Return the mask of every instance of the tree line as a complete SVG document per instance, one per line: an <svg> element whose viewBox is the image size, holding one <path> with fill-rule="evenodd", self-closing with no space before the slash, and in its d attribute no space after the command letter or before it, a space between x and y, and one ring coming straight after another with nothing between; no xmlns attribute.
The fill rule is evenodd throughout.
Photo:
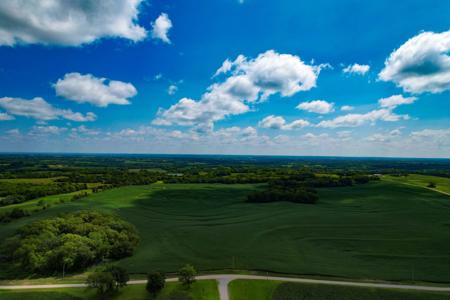
<svg viewBox="0 0 450 300"><path fill-rule="evenodd" d="M0 182L0 206L21 203L30 200L46 196L60 194L69 193L81 190L87 189L86 183L66 182L59 182L47 184L13 183L15 182Z"/></svg>

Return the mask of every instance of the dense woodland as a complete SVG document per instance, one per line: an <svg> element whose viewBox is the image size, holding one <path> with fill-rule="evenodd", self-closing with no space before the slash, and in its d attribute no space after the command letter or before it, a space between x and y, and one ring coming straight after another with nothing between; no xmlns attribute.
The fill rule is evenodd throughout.
<svg viewBox="0 0 450 300"><path fill-rule="evenodd" d="M62 215L58 217L35 222L20 228L15 235L5 241L1 245L1 260L8 262L19 270L42 274L50 274L83 270L90 265L107 260L115 260L132 255L139 242L139 237L134 226L122 220L116 216L92 211L82 211L74 213Z"/></svg>

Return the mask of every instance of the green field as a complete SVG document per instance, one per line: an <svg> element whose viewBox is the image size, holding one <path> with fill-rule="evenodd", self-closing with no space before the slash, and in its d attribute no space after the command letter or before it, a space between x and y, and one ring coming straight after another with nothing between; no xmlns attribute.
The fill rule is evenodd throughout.
<svg viewBox="0 0 450 300"><path fill-rule="evenodd" d="M117 292L116 294L105 297L99 297L94 289L76 288L54 289L14 290L0 290L0 298L3 300L21 300L25 299L40 300L77 300L86 299L90 300L101 299L139 300L144 300L153 299L145 289L145 285L132 285L124 288ZM155 300L165 300L170 293L174 291L186 291L195 300L219 300L216 280L202 280L193 284L190 290L186 290L177 283L168 283L166 287Z"/></svg>
<svg viewBox="0 0 450 300"><path fill-rule="evenodd" d="M52 205L61 204L59 203L70 201L73 196L84 193L92 193L92 189L85 189L87 190L82 190L70 193L64 194L52 195L38 198L21 203L13 204L5 206L0 206L0 213L2 212L9 211L16 208L23 209L30 211L36 209L40 209L43 207L38 204L42 201L43 204Z"/></svg>
<svg viewBox="0 0 450 300"><path fill-rule="evenodd" d="M450 178L441 177L435 176L424 175L414 174L410 174L407 176L392 176L388 175L382 176L383 180L397 182L410 185L414 185L422 187L426 187L431 182L436 183L436 188L431 189L449 194L450 194Z"/></svg>
<svg viewBox="0 0 450 300"><path fill-rule="evenodd" d="M266 270L275 272L368 279L403 280L450 282L450 197L423 188L381 181L352 187L319 189L320 201L315 205L284 203L253 204L244 202L246 195L259 187L255 185L186 184L155 184L148 186L135 186L119 188L92 195L76 202L65 203L8 224L0 225L0 238L5 238L23 224L60 213L82 209L100 209L104 211L114 211L137 227L142 241L134 256L118 262L132 273L145 273L152 270L173 272L186 263L191 263L202 271L231 269L248 270Z"/></svg>
<svg viewBox="0 0 450 300"><path fill-rule="evenodd" d="M20 178L4 179L0 179L0 182L27 184L49 184L54 182L59 179L66 178L63 176L59 176L61 177L41 178Z"/></svg>
<svg viewBox="0 0 450 300"><path fill-rule="evenodd" d="M450 298L450 293L441 293L427 292L408 290L394 290L388 289L326 285L298 283L291 283L276 281L254 280L233 280L229 286L230 300L332 300L373 300L377 300L381 299L386 300L442 300Z"/></svg>

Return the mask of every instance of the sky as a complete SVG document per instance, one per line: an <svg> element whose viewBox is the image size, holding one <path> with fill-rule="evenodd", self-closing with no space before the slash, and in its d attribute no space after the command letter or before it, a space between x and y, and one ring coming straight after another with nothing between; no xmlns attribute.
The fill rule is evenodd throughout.
<svg viewBox="0 0 450 300"><path fill-rule="evenodd" d="M194 154L311 155L317 156L450 157L450 2L446 0L396 1L317 0L313 1L217 0L182 1L158 0L73 0L2 0L0 4L0 152L139 153Z"/></svg>

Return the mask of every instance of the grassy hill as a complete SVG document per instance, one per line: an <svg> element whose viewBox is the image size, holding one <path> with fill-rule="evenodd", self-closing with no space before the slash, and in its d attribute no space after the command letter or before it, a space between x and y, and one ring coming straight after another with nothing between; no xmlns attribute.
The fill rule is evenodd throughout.
<svg viewBox="0 0 450 300"><path fill-rule="evenodd" d="M410 174L406 176L396 176L386 175L382 177L383 180L396 182L404 184L417 186L427 188L429 183L433 183L437 186L434 188L429 188L429 189L445 193L450 194L450 178L426 175L416 174Z"/></svg>
<svg viewBox="0 0 450 300"><path fill-rule="evenodd" d="M260 187L255 185L187 184L155 184L148 186L134 186L119 188L92 195L76 202L65 203L8 224L0 225L0 239L5 238L23 224L63 212L85 209L97 209L116 212L137 227L142 241L134 256L118 262L134 273L145 273L151 270L175 271L184 263L191 263L201 270L239 269L244 270L266 270L276 272L315 275L393 280L450 281L450 197L423 188L390 182L382 181L353 187L319 189L320 201L315 205L284 203L251 204L245 202L246 194Z"/></svg>

